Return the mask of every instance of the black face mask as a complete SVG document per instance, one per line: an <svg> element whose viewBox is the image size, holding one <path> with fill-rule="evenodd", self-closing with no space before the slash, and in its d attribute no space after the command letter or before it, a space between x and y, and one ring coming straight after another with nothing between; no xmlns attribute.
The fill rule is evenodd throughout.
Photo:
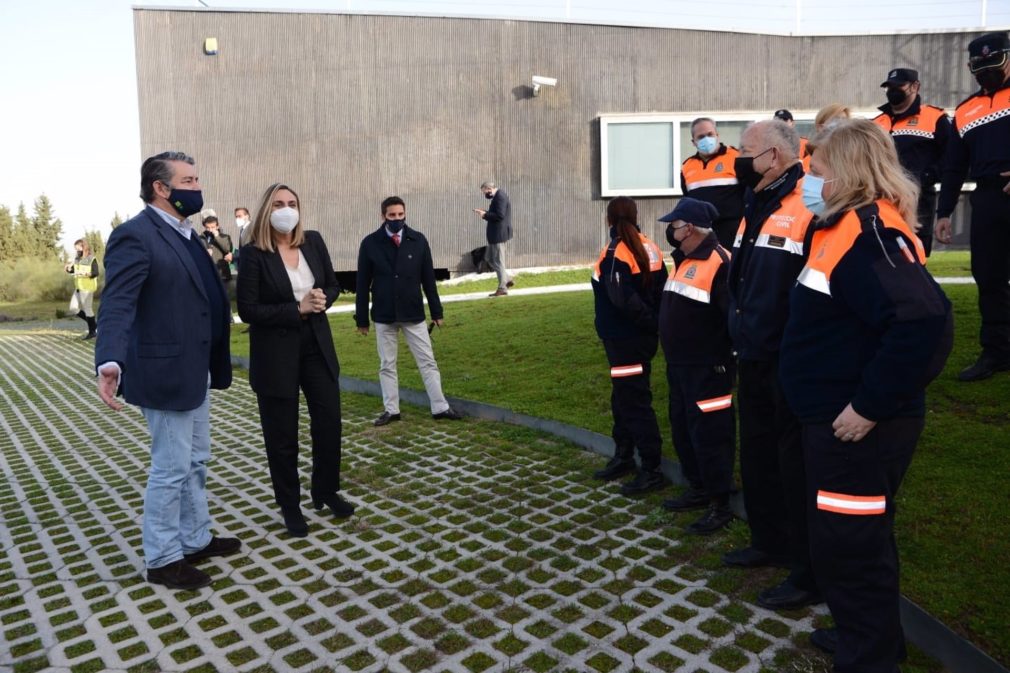
<svg viewBox="0 0 1010 673"><path fill-rule="evenodd" d="M980 71L974 74L975 79L982 89L989 93L994 92L1002 86L1006 80L1006 76L1002 68L989 68Z"/></svg>
<svg viewBox="0 0 1010 673"><path fill-rule="evenodd" d="M666 238L669 244L675 249L679 249L681 246L681 241L677 240L674 236L675 229L672 224L667 226L665 233Z"/></svg>
<svg viewBox="0 0 1010 673"><path fill-rule="evenodd" d="M888 88L886 91L886 97L889 104L893 106L898 106L906 100L907 96L903 90L896 88Z"/></svg>
<svg viewBox="0 0 1010 673"><path fill-rule="evenodd" d="M760 183L764 176L764 174L754 170L753 163L755 159L770 151L775 148L769 148L753 157L737 157L734 161L734 169L737 179L740 183L753 189Z"/></svg>
<svg viewBox="0 0 1010 673"><path fill-rule="evenodd" d="M394 234L398 234L402 229L405 224L405 220L390 220L386 219L384 223L386 227L390 232Z"/></svg>

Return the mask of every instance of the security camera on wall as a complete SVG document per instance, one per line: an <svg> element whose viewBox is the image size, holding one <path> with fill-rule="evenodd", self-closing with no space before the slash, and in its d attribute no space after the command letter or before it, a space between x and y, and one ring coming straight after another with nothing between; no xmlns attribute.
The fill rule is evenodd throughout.
<svg viewBox="0 0 1010 673"><path fill-rule="evenodd" d="M534 75L532 78L532 83L533 95L538 96L541 86L554 87L557 85L557 79L549 77Z"/></svg>

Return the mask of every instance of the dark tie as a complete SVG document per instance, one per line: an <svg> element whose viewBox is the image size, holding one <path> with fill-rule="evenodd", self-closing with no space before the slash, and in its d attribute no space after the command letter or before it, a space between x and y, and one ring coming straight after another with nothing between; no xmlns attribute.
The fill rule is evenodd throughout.
<svg viewBox="0 0 1010 673"><path fill-rule="evenodd" d="M400 245L400 235L401 234L397 233L392 235L392 239L394 243L397 247Z"/></svg>

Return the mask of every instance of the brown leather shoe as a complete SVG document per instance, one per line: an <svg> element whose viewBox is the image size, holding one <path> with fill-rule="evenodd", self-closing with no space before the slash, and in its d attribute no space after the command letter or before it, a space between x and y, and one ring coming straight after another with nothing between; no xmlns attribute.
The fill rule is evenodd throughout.
<svg viewBox="0 0 1010 673"><path fill-rule="evenodd" d="M189 554L185 554L184 558L186 562L192 564L211 557L231 555L239 551L241 547L241 542L238 538L213 537L207 546L200 550Z"/></svg>
<svg viewBox="0 0 1010 673"><path fill-rule="evenodd" d="M150 583L163 585L173 589L193 591L211 584L211 577L206 573L191 565L185 559L181 559L165 566L147 570L147 579Z"/></svg>
<svg viewBox="0 0 1010 673"><path fill-rule="evenodd" d="M495 292L488 295L489 297L506 296L508 293L506 289L500 288L495 291Z"/></svg>

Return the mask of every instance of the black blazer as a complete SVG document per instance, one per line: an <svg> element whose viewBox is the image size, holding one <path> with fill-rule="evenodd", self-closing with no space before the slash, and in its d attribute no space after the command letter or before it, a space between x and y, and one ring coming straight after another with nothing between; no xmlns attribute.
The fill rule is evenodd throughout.
<svg viewBox="0 0 1010 673"><path fill-rule="evenodd" d="M249 376L252 389L258 394L274 397L296 397L299 389L299 355L300 331L303 323L288 275L278 251L266 252L248 244L241 249L242 263L239 270L236 289L239 315L244 322L249 324L250 348ZM301 250L315 279L314 287L323 289L329 307L340 291L326 246L318 232L307 230ZM339 379L339 368L329 324L325 313L313 313L306 318L313 332L330 374L335 382Z"/></svg>
<svg viewBox="0 0 1010 673"><path fill-rule="evenodd" d="M506 193L499 188L496 192L486 212L483 216L487 223L486 237L489 244L503 243L511 239L513 234L512 226L510 201Z"/></svg>
<svg viewBox="0 0 1010 673"><path fill-rule="evenodd" d="M400 247L396 246L387 234L384 225L363 239L359 249L356 282L356 326L369 327L369 291L372 299L371 319L375 322L388 324L396 322L415 323L425 321L425 312L421 293L422 287L428 302L432 320L442 319L443 313L435 282L432 257L428 242L421 233L406 226L402 229Z"/></svg>

